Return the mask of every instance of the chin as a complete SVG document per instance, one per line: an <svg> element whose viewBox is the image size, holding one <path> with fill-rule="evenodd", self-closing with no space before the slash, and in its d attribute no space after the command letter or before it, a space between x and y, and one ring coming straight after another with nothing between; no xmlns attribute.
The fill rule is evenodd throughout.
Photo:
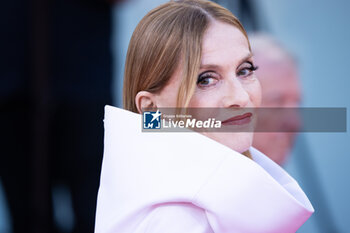
<svg viewBox="0 0 350 233"><path fill-rule="evenodd" d="M251 132L244 132L236 133L238 132L232 133L223 133L217 132L219 133L204 133L204 135L228 147L237 152L242 153L246 151L252 146L253 138L253 133Z"/></svg>

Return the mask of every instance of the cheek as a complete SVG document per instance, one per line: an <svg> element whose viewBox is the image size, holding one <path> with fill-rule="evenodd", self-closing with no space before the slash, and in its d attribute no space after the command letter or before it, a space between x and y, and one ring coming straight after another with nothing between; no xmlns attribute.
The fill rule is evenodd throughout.
<svg viewBox="0 0 350 233"><path fill-rule="evenodd" d="M214 90L210 91L201 91L195 92L193 96L190 101L189 106L190 107L196 108L201 107L209 107L207 108L214 107L219 107L218 104L218 103L220 99L220 94L218 93Z"/></svg>
<svg viewBox="0 0 350 233"><path fill-rule="evenodd" d="M261 86L259 81L257 79L256 82L253 83L246 89L250 97L250 99L253 105L253 107L259 107L261 105L262 95Z"/></svg>

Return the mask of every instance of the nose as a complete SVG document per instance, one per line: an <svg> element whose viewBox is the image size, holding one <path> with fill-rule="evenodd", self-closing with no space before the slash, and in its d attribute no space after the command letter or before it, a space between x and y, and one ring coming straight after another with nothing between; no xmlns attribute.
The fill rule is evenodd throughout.
<svg viewBox="0 0 350 233"><path fill-rule="evenodd" d="M250 97L247 91L239 80L235 78L231 79L227 81L223 91L224 96L222 100L223 107L227 108L238 107L242 108L243 107L247 107L249 103L250 99Z"/></svg>

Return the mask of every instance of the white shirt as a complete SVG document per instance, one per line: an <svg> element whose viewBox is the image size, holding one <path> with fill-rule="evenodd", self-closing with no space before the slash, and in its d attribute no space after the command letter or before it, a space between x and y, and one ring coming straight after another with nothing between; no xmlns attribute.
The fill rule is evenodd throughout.
<svg viewBox="0 0 350 233"><path fill-rule="evenodd" d="M283 233L294 232L310 217L314 210L308 199L295 180L291 177L280 167L256 149L250 148L253 160L209 138L197 133L149 133L141 132L141 115L106 105L105 112L105 135L104 154L98 198L95 229L95 233L214 233L266 233Z"/></svg>

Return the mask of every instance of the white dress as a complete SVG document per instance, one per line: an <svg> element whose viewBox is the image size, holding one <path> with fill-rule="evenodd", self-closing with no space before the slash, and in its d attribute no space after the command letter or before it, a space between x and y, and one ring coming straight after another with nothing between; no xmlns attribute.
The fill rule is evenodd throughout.
<svg viewBox="0 0 350 233"><path fill-rule="evenodd" d="M314 210L308 199L295 180L280 167L256 149L250 148L253 160L222 145L198 133L149 133L141 132L141 115L106 105L105 112L105 135L104 154L97 205L95 232L100 233L218 233L284 233L295 232L310 216Z"/></svg>

